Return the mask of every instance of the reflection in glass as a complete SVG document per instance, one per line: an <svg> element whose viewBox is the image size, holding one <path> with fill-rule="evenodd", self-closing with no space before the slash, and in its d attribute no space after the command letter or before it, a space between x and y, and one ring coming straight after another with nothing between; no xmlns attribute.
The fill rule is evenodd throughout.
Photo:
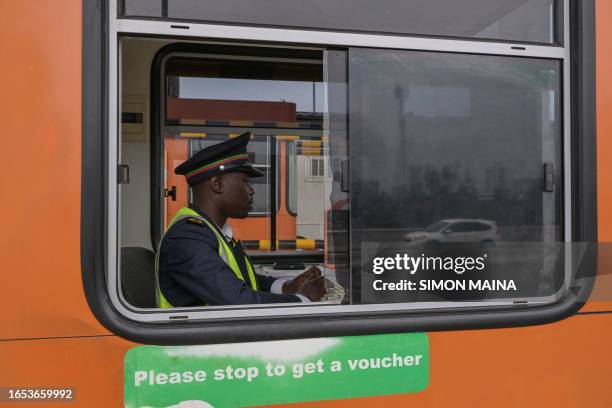
<svg viewBox="0 0 612 408"><path fill-rule="evenodd" d="M562 239L561 129L560 74L559 61L485 56L472 56L422 52L352 50L351 55L351 120L353 157L360 163L353 167L353 186L360 193L354 192L353 205L358 205L356 224L374 234L376 230L384 231L385 239L402 238L406 233L417 230L436 230L444 224L454 224L452 232L484 230L485 225L496 226L503 241L557 241ZM554 192L543 191L544 163L553 163L555 171Z"/></svg>
<svg viewBox="0 0 612 408"><path fill-rule="evenodd" d="M472 243L485 248L497 246L504 242L563 242L562 128L560 80L560 61L549 60L420 52L353 49L350 53L350 108L351 142L352 242L356 245L369 242L404 242L413 247L438 248L457 243ZM540 269L525 270L533 279L550 272L555 262L549 262ZM545 167L554 168L554 181L550 191L544 187Z"/></svg>
<svg viewBox="0 0 612 408"><path fill-rule="evenodd" d="M174 0L167 3L167 16L162 11L158 1L154 1L157 12L156 16L174 19L199 20L207 22L233 23L285 27L300 27L317 29L358 31L399 34L472 38L543 43L562 43L562 0L463 0L459 1L439 0L378 0L375 4L367 0L353 0L349 2L337 0L304 0L298 3L276 0L268 0L253 8L253 0L227 0L223 1L199 0ZM151 1L125 0L125 16L152 16Z"/></svg>
<svg viewBox="0 0 612 408"><path fill-rule="evenodd" d="M128 16L156 17L162 17L163 15L162 0L124 0L120 2L123 3L123 11L119 13Z"/></svg>
<svg viewBox="0 0 612 408"><path fill-rule="evenodd" d="M267 176L250 180L255 193L253 209L247 218L228 220L235 238L240 239L256 264L256 273L279 278L292 278L315 264L322 272L328 289L327 301L335 305L348 299L348 267L338 259L326 256L341 243L327 238L330 228L338 217L332 214L333 201L338 195L339 183L332 183L332 162L337 166L347 157L345 148L331 161L329 141L346 136L346 125L337 136L336 125L331 125L328 111L330 104L325 99L338 92L346 93L346 52L340 53L335 72L342 74L336 79L323 69L323 52L309 50L305 58L282 58L278 49L274 58L229 53L228 49L221 47L212 51L202 48L189 55L182 54L168 58L165 67L166 96L162 126L165 130L166 190L172 185L178 186L177 200L166 199L166 217L171 218L174 212L189 201L190 192L183 179L172 174L176 164L206 147L248 131L253 135L248 147L252 162ZM311 160L317 160L316 178L307 169ZM340 80L342 88L324 82L324 75L335 84ZM241 48L235 52L254 53L251 49ZM342 115L346 115L346 101L344 96ZM345 245L344 254L348 242L346 238L341 242ZM343 235L349 234L345 227Z"/></svg>
<svg viewBox="0 0 612 408"><path fill-rule="evenodd" d="M279 128L322 129L323 97L323 85L320 61L310 59L305 62L271 62L252 59L242 60L236 57L216 58L172 57L166 64L166 81L167 87L166 124L265 127Z"/></svg>

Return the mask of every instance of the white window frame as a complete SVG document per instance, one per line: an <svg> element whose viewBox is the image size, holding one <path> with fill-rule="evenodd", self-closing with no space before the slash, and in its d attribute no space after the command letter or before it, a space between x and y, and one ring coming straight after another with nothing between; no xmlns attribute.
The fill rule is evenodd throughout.
<svg viewBox="0 0 612 408"><path fill-rule="evenodd" d="M107 216L107 287L112 304L120 314L135 321L144 322L159 322L257 317L296 316L314 314L345 314L357 312L370 312L428 310L451 307L452 302L349 305L335 305L301 304L275 305L221 306L210 308L176 308L168 310L131 308L120 297L118 280L120 231L120 185L116 183L120 151L121 45L120 39L124 36L155 36L187 41L213 39L217 41L275 43L282 39L283 48L298 48L309 47L323 49L330 46L353 47L368 47L404 50L437 51L453 53L545 58L562 61L563 118L564 218L564 230L565 242L571 242L572 230L571 152L570 135L572 126L571 119L570 9L569 0L563 0L563 45L533 45L513 42L451 39L410 36L365 34L308 30L192 23L181 21L161 21L121 18L117 18L118 0L109 0L108 61L108 140L107 185L108 189ZM508 302L481 302L460 302L461 307L480 307L509 306ZM566 249L566 266L571 266L571 256ZM567 277L570 272L566 267Z"/></svg>

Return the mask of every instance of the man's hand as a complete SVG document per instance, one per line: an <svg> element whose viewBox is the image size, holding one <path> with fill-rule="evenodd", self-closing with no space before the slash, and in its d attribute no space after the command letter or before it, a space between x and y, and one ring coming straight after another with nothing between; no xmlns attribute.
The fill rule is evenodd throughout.
<svg viewBox="0 0 612 408"><path fill-rule="evenodd" d="M306 281L321 276L321 271L315 266L311 266L310 268L293 279L284 283L283 285L282 292L285 293L295 294Z"/></svg>
<svg viewBox="0 0 612 408"><path fill-rule="evenodd" d="M320 275L319 276L305 281L298 290L297 293L298 294L305 296L312 301L319 301L327 293L324 282L324 277Z"/></svg>

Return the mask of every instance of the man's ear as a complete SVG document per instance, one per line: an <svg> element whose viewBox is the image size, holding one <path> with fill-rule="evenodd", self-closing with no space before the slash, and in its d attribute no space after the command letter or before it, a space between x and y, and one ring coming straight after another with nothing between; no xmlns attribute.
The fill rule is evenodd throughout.
<svg viewBox="0 0 612 408"><path fill-rule="evenodd" d="M224 184L222 175L218 175L211 177L209 180L210 187L213 192L218 193L222 193L223 191L223 186Z"/></svg>

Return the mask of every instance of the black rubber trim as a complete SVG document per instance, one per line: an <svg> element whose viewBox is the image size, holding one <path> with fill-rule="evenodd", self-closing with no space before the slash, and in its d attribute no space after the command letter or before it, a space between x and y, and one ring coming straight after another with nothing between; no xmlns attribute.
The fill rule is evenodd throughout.
<svg viewBox="0 0 612 408"><path fill-rule="evenodd" d="M164 90L159 82L159 78L161 78L162 61L165 55L161 50L155 56L152 64L150 78L150 113L149 118L150 146L150 200L151 204L150 225L150 229L152 248L157 248L162 237L164 228L163 223L164 217L162 213L163 181L163 171L161 159L163 148L163 137L160 133L160 127L159 118L163 117L162 108Z"/></svg>
<svg viewBox="0 0 612 408"><path fill-rule="evenodd" d="M571 88L573 103L571 107L572 117L572 161L574 168L578 170L573 174L572 183L572 188L574 199L573 217L574 222L573 226L574 236L572 237L575 242L598 242L597 201L597 156L596 133L596 67L595 0L571 0L571 18L570 42L573 44L571 56L571 66L573 75Z"/></svg>
<svg viewBox="0 0 612 408"><path fill-rule="evenodd" d="M81 243L81 260L83 285L87 300L94 315L109 331L132 341L154 344L197 344L382 333L494 328L535 325L554 322L574 314L582 307L590 292L593 279L585 279L590 283L574 291L558 304L532 309L507 309L496 311L441 311L433 313L387 312L356 313L332 316L317 315L305 316L229 319L222 321L145 324L133 321L119 314L110 301L106 287L106 246L105 227L107 220L106 208L107 196L105 175L106 151L106 103L108 83L105 70L107 59L105 1L83 0L83 69ZM577 102L572 107L574 122L573 133L576 171L573 179L576 205L574 209L575 240L579 242L596 242L597 236L595 174L595 83L594 0L572 1L572 38L576 47L572 55L574 89ZM596 267L596 253L594 249L584 259L582 269L592 276Z"/></svg>

